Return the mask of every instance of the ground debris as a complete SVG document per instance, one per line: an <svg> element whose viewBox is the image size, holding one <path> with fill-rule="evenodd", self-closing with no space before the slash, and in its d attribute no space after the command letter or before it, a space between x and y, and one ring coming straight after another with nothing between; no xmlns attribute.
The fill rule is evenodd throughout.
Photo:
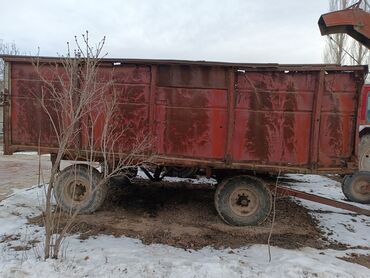
<svg viewBox="0 0 370 278"><path fill-rule="evenodd" d="M132 185L111 186L109 196L102 208L98 211L90 215L79 215L70 232L74 234L79 234L79 238L83 240L95 235L102 234L112 235L117 237L124 236L141 239L145 244L159 243L187 249L199 249L209 245L217 248L235 248L252 244L266 244L271 224L271 218L261 225L250 227L235 227L225 224L218 216L213 203L214 187L207 185L196 185L185 182L180 183L172 182L162 182L154 183L141 179L136 179ZM271 245L292 249L307 246L318 248L324 248L323 234L317 226L317 222L309 213L307 209L289 199L277 199L276 221ZM60 231L67 221L69 216L63 213L57 214L59 226L54 232ZM43 225L42 216L29 219L29 223Z"/></svg>
<svg viewBox="0 0 370 278"><path fill-rule="evenodd" d="M370 269L370 254L366 255L356 254L357 253L352 253L348 256L344 257L337 257L340 259L353 263L359 264L364 266Z"/></svg>

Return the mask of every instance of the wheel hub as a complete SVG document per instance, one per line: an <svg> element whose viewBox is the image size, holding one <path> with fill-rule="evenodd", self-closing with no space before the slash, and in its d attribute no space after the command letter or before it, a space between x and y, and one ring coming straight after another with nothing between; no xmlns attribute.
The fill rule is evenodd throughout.
<svg viewBox="0 0 370 278"><path fill-rule="evenodd" d="M249 205L250 201L248 198L248 196L245 196L244 193L240 195L238 195L237 205L238 204L239 206L246 207Z"/></svg>
<svg viewBox="0 0 370 278"><path fill-rule="evenodd" d="M360 154L359 165L359 169L365 171L370 171L370 148L368 147L362 152L364 153Z"/></svg>
<svg viewBox="0 0 370 278"><path fill-rule="evenodd" d="M353 185L353 189L357 194L370 195L370 183L366 180L359 180Z"/></svg>
<svg viewBox="0 0 370 278"><path fill-rule="evenodd" d="M83 182L78 180L71 183L67 186L67 194L69 198L75 202L79 203L83 201L86 197L88 192L88 185L87 185Z"/></svg>
<svg viewBox="0 0 370 278"><path fill-rule="evenodd" d="M230 195L229 201L229 205L232 211L236 214L240 216L247 216L252 214L258 209L259 205L259 203L257 195L251 190L244 188L240 188L236 190Z"/></svg>

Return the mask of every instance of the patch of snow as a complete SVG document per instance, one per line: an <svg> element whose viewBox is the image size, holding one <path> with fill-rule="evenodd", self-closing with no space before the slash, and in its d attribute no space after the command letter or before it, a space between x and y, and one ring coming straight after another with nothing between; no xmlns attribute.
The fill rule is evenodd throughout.
<svg viewBox="0 0 370 278"><path fill-rule="evenodd" d="M78 277L194 277L359 277L369 277L370 270L364 267L339 260L336 256L345 254L339 252L328 250L320 254L318 250L307 248L300 250L287 250L272 247L272 262L268 262L266 245L256 245L235 250L228 249L224 250L215 250L211 248L205 248L199 251L185 250L162 245L154 245L146 246L137 240L126 238L116 238L109 236L100 236L95 239L89 239L82 242L74 237L68 237L66 255L63 259L43 261L32 256L29 250L27 255L14 251L12 255L1 261L0 277L17 277L21 276L34 277Z"/></svg>
<svg viewBox="0 0 370 278"><path fill-rule="evenodd" d="M14 155L38 155L38 153L36 152L31 151L27 152L15 152Z"/></svg>
<svg viewBox="0 0 370 278"><path fill-rule="evenodd" d="M0 242L3 235L19 235L11 242L12 246L27 244L28 240L37 239L41 241L28 251L14 251L6 240L0 244L0 277L144 277L324 277L370 277L370 269L338 259L353 252L364 254L369 254L370 250L353 249L340 251L332 250L318 250L310 248L303 248L299 250L287 250L275 247L271 247L272 261L268 263L268 250L266 245L254 245L236 249L215 250L209 247L197 251L191 250L186 250L158 244L144 245L139 240L123 237L118 238L102 235L82 241L75 236L68 236L65 241L63 252L64 256L60 259L44 261L37 256L42 255L42 249L43 229L32 225L26 225L27 217L35 216L40 214L40 205L43 201L44 187L35 187L24 190L16 190L14 194L0 203ZM354 246L364 244L364 239L357 239L369 234L369 217L347 215L330 207L324 209L328 212L320 213L318 209L323 210L323 205L302 201L303 205L308 207L319 220L320 224L324 229L335 230L352 235L352 240L347 236L339 235L336 239L341 242L348 243ZM298 181L291 185L302 190L319 189L325 196L332 197L339 196L338 190L338 184L324 177L313 176L297 177ZM358 219L357 223L350 220L356 233L337 230L341 226L347 223L347 217Z"/></svg>
<svg viewBox="0 0 370 278"><path fill-rule="evenodd" d="M40 204L42 204L45 195L44 191L44 187L39 187L35 186L27 189L14 189L13 194L6 199L0 202L0 235L15 233L27 223L27 218L41 214L41 209Z"/></svg>
<svg viewBox="0 0 370 278"><path fill-rule="evenodd" d="M357 215L351 212L302 199L296 199L296 201L310 210L310 212L315 218L319 220L320 226L330 240L334 242L338 242L352 246L361 246L370 247L370 217L363 215ZM289 174L287 175L283 176L297 181L287 183L293 188L298 190L349 203L353 205L367 209L370 209L370 205L359 204L346 201L341 189L341 183L324 176L312 175Z"/></svg>
<svg viewBox="0 0 370 278"><path fill-rule="evenodd" d="M203 176L199 176L196 178L188 178L170 177L164 177L163 181L176 182L185 181L194 184L209 184L213 185L217 184L217 181L215 179L211 178L207 178Z"/></svg>
<svg viewBox="0 0 370 278"><path fill-rule="evenodd" d="M163 181L174 182L188 182L194 184L209 184L213 185L217 184L217 181L215 179L211 178L207 178L203 176L198 176L195 178L185 178L173 177L165 176L163 179ZM140 169L139 170L137 176L144 179L148 179L148 178L144 172Z"/></svg>

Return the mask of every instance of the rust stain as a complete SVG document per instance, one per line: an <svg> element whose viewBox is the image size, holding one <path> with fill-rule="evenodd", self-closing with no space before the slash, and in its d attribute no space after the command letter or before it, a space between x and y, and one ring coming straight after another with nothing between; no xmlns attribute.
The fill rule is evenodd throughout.
<svg viewBox="0 0 370 278"><path fill-rule="evenodd" d="M203 94L199 94L197 98L189 98L189 95L181 98L186 98L188 102L188 108L172 108L173 104L177 102L174 92L169 99L168 107L165 109L166 113L165 139L165 153L185 154L189 151L194 153L194 147L202 148L206 145L209 137L207 133L209 127L208 123L209 119L205 109L192 109L192 107L206 107L208 102L207 97Z"/></svg>
<svg viewBox="0 0 370 278"><path fill-rule="evenodd" d="M247 121L247 125L244 144L245 144L245 147L252 156L253 160L257 160L268 161L270 153L269 148L270 148L269 141L269 128L274 128L266 111L260 111L263 110L271 110L273 106L270 95L271 94L260 92L256 90L249 94L249 101L253 112L249 112L249 116ZM256 84L256 88L261 89L266 89L265 83L261 82Z"/></svg>
<svg viewBox="0 0 370 278"><path fill-rule="evenodd" d="M310 171L309 159L313 98L318 82L317 73L324 69L326 82L322 108L319 138L319 167L324 170L339 166L341 160L349 161L353 150L356 114L358 109L356 101L357 72L362 75L365 71L363 67L355 67L287 65L283 66L244 65L245 70L239 70L239 66L243 69L243 65L218 63L159 61L153 63L158 70L152 79L152 61L131 60L126 65L123 59L121 66L114 66L111 60L105 60L99 70L98 79L101 85L112 77L114 84L106 91L101 93L110 101L113 94L117 95L118 106L111 123L113 129L124 134L116 148L116 152L123 152L130 149L136 141L140 140L149 134L155 134L153 153L172 160L171 163L182 163L180 158L190 161L196 159L198 164L213 162L215 167L231 167L235 168L239 165L267 165L273 170L279 166L301 168ZM6 149L19 149L23 146L31 148L37 145L40 133L42 146L46 150L48 146L56 145L56 139L44 113L37 103L35 96L40 94L42 83L28 62L24 58L12 61L11 115L6 115L5 119L11 119L12 139L7 141ZM64 69L44 64L43 72L48 80L53 80ZM101 137L104 111L96 111L97 120L94 128L97 145ZM233 160L228 165L224 164L226 152L226 134L231 134L229 152ZM50 101L49 105L55 118L62 109ZM234 103L228 104L228 92L235 89ZM235 84L229 84L229 72L235 74ZM84 119L83 126L88 128L93 119ZM230 108L233 112L233 120L230 120ZM86 138L82 138L83 146L86 146ZM333 93L328 91L329 86Z"/></svg>
<svg viewBox="0 0 370 278"><path fill-rule="evenodd" d="M286 94L283 107L285 112L284 111L282 124L283 126L283 147L282 160L287 161L291 160L295 156L296 152L296 146L295 125L296 124L294 111L295 113L297 110L297 103L295 91L294 84L289 85L289 92Z"/></svg>
<svg viewBox="0 0 370 278"><path fill-rule="evenodd" d="M329 141L330 143L330 148L335 156L336 157L340 157L343 150L343 136L348 136L345 134L343 134L343 128L340 114L338 114L338 110L339 106L338 99L332 94L333 109L333 113L329 113L328 116L328 126L330 137Z"/></svg>

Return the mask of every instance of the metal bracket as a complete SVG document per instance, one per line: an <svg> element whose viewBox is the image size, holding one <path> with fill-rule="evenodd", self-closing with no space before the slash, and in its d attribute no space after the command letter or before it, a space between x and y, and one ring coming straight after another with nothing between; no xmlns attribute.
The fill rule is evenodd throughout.
<svg viewBox="0 0 370 278"><path fill-rule="evenodd" d="M281 186L277 186L276 189L274 185L269 185L271 192L277 191L277 193L281 196L290 196L299 198L311 201L338 208L346 210L360 214L370 216L370 210L361 208L350 204L335 200L316 195L304 192Z"/></svg>

